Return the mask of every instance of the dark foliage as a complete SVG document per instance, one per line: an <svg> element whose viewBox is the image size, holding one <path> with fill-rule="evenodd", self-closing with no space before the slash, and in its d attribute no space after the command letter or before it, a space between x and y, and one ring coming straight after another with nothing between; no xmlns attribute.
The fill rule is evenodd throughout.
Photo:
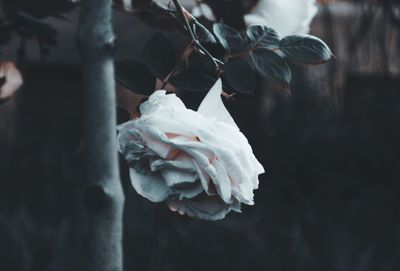
<svg viewBox="0 0 400 271"><path fill-rule="evenodd" d="M308 35L297 35L286 37L279 42L279 48L290 60L306 64L319 64L323 63L327 61L332 58L332 53L328 46L321 40L316 37Z"/></svg>
<svg viewBox="0 0 400 271"><path fill-rule="evenodd" d="M255 49L260 48L271 49L278 48L280 40L279 35L275 30L269 27L260 25L251 25L253 26L249 26L246 32L249 43L251 47Z"/></svg>
<svg viewBox="0 0 400 271"><path fill-rule="evenodd" d="M199 42L207 44L213 44L217 43L217 42L215 38L211 32L202 24L196 19L192 18L194 19L193 27L193 31L195 35L195 36L199 41Z"/></svg>
<svg viewBox="0 0 400 271"><path fill-rule="evenodd" d="M131 60L125 60L123 61L116 61L115 66L115 78L117 82L129 90L133 90L137 93L145 95L149 95L151 94L156 82L156 78L149 70L146 65L137 61Z"/></svg>
<svg viewBox="0 0 400 271"><path fill-rule="evenodd" d="M252 62L255 68L265 79L270 80L278 80L283 82L289 86L291 79L291 72L289 67L287 63L278 55L272 51L265 49L257 49L250 54Z"/></svg>
<svg viewBox="0 0 400 271"><path fill-rule="evenodd" d="M253 71L252 67L249 63L250 61L248 57L236 57L234 58L230 58L224 66L224 77L232 88L232 89L241 93L250 94L254 93L254 90L256 82L256 75Z"/></svg>
<svg viewBox="0 0 400 271"><path fill-rule="evenodd" d="M213 30L220 43L227 52L233 52L241 50L245 45L240 33L235 29L223 23L217 23L213 25Z"/></svg>
<svg viewBox="0 0 400 271"><path fill-rule="evenodd" d="M192 72L188 71L190 72L183 72L171 78L170 83L174 86L182 90L190 91L194 91L205 92L211 88L215 83L217 79L210 76L204 73L198 72Z"/></svg>
<svg viewBox="0 0 400 271"><path fill-rule="evenodd" d="M177 63L175 51L171 43L161 33L157 33L148 43L145 48L143 53L145 62L152 73L158 78L162 80L169 74Z"/></svg>
<svg viewBox="0 0 400 271"><path fill-rule="evenodd" d="M227 24L237 29L242 30L246 28L244 20L244 15L250 12L251 9L257 4L259 0L207 0L203 2L208 4L217 18L217 21L223 20Z"/></svg>
<svg viewBox="0 0 400 271"><path fill-rule="evenodd" d="M178 17L174 11L164 10L170 14L180 25L179 29L191 40L183 52L177 58L173 45L160 33L155 34L147 44L144 50L144 61L153 75L163 82L164 86L168 83L182 90L191 91L206 91L211 78L222 76L226 83L224 87L230 91L251 94L253 91L257 73L265 79L280 82L286 90L290 90L291 71L286 59L305 64L319 64L325 62L331 58L332 54L328 46L319 38L309 35L287 36L281 40L278 33L272 28L261 25L253 25L247 28L245 39L238 30L222 22L213 24L212 29L215 36L202 24L193 17L187 18L188 13L182 13L183 19ZM189 65L192 53L201 56L196 58L196 67ZM139 77L133 77L129 80L143 80ZM118 73L122 70L117 70L116 78L123 76ZM223 53L218 50L219 46L223 48ZM132 87L137 83L131 82ZM210 63L214 67L210 70ZM190 75L186 79L183 75ZM212 52L218 52L213 56ZM198 77L194 78L197 73Z"/></svg>

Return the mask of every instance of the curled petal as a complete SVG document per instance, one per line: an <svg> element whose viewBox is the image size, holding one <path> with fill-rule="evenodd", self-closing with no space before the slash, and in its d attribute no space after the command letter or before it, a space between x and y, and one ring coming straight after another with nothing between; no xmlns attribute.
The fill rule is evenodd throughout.
<svg viewBox="0 0 400 271"><path fill-rule="evenodd" d="M182 108L186 109L185 105L183 103L175 94L171 94L167 95L165 90L159 90L157 91L156 91L150 96L148 100L140 105L140 110L141 114L149 114L157 112L159 109L168 108Z"/></svg>
<svg viewBox="0 0 400 271"><path fill-rule="evenodd" d="M153 202L160 202L164 201L168 198L169 194L169 189L168 187L159 173L146 174L142 174L135 170L131 168L130 171L130 176L132 184L135 189L137 193Z"/></svg>
<svg viewBox="0 0 400 271"><path fill-rule="evenodd" d="M23 81L22 77L20 72L13 62L4 62L0 63L0 78L2 82L0 85L0 100L4 100L10 98L19 88L22 85Z"/></svg>
<svg viewBox="0 0 400 271"><path fill-rule="evenodd" d="M230 125L237 128L236 124L223 103L221 98L222 88L222 82L219 78L203 100L198 109L197 112L207 118L215 119Z"/></svg>
<svg viewBox="0 0 400 271"><path fill-rule="evenodd" d="M227 204L223 202L220 198L214 196L198 201L191 200L173 201L167 201L168 206L171 211L177 212L182 215L187 215L191 217L194 217L205 220L219 220L223 218L232 210L236 212L240 212L240 204L237 200L232 204Z"/></svg>

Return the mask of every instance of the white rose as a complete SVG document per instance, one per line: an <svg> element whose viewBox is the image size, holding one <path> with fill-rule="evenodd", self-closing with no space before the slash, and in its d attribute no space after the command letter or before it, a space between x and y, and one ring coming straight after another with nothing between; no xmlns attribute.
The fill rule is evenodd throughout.
<svg viewBox="0 0 400 271"><path fill-rule="evenodd" d="M258 188L258 175L264 173L262 165L257 161L247 140L240 131L225 107L221 99L222 83L219 79L203 100L197 112L186 108L182 101L174 94L168 94L163 90L156 91L140 107L141 116L137 119L126 122L118 127L119 150L130 165L130 175L133 186L138 193L153 202L159 202L166 201L171 210L194 217L211 220L223 219L230 210L240 212L241 203L253 205L253 190Z"/></svg>
<svg viewBox="0 0 400 271"><path fill-rule="evenodd" d="M315 0L260 0L258 3L249 14L245 15L245 21L247 25L257 24L266 25L274 29L282 36L297 34L304 34L309 32L309 26L317 11Z"/></svg>

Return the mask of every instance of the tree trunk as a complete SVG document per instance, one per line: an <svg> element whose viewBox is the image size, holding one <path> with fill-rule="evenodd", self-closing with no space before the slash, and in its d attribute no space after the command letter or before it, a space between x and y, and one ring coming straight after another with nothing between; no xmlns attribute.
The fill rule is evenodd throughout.
<svg viewBox="0 0 400 271"><path fill-rule="evenodd" d="M122 240L123 206L124 198L119 175L117 150L116 129L115 90L113 61L114 39L111 17L111 0L81 0L80 15L77 37L77 43L82 57L84 90L84 126L83 130L86 181L85 202L89 226L88 230L90 266L89 270L102 271L123 271Z"/></svg>

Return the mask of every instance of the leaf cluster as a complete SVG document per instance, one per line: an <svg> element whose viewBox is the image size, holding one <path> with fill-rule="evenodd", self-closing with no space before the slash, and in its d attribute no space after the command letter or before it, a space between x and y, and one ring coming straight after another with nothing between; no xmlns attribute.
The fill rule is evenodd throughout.
<svg viewBox="0 0 400 271"><path fill-rule="evenodd" d="M288 61L306 64L318 64L326 62L332 57L332 53L328 46L320 39L311 35L292 35L281 38L277 32L272 28L262 25L253 25L248 27L244 37L235 29L223 23L215 23L213 29L220 43L224 48L227 53L225 68L225 75L226 79L234 89L240 92L252 92L254 87L256 77L254 73L261 75L264 79L277 81L283 84L287 88L289 88L292 75Z"/></svg>
<svg viewBox="0 0 400 271"><path fill-rule="evenodd" d="M331 50L321 39L310 35L293 35L281 38L275 30L267 26L259 25L253 25L247 28L246 33L241 33L234 28L224 23L216 23L212 25L212 32L192 16L186 25L174 12L171 16L181 23L181 28L189 37L189 43L185 49L178 54L175 50L173 44L160 32L154 35L146 45L143 54L143 61L125 60L116 63L116 80L127 88L141 94L150 95L154 89L156 79L160 80L164 85L169 84L179 89L187 91L207 91L219 77L223 77L224 85L229 90L247 94L253 93L258 76L281 83L288 90L292 76L289 62L296 62L306 64L319 64L328 61L332 56Z"/></svg>

